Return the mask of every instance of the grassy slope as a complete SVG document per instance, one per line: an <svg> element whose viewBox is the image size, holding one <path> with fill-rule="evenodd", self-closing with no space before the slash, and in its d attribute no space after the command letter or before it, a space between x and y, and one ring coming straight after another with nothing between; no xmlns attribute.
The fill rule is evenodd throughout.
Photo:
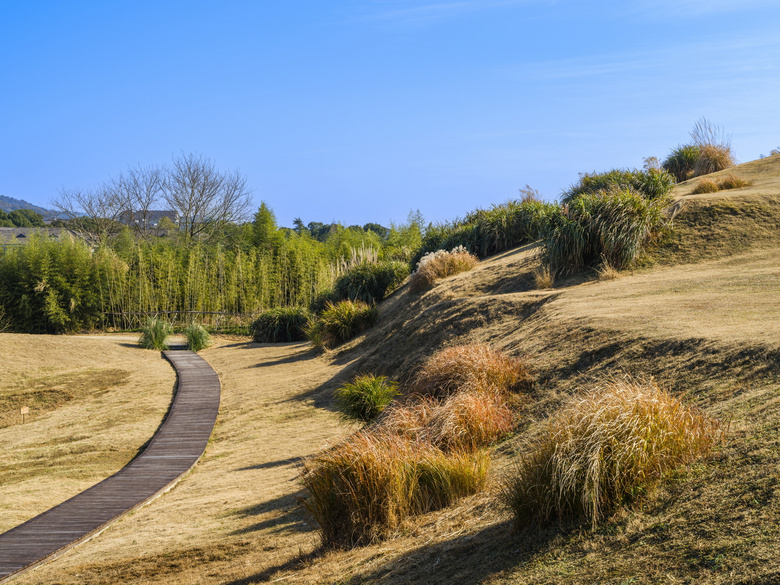
<svg viewBox="0 0 780 585"><path fill-rule="evenodd" d="M298 345L274 348L225 341L203 354L219 371L225 392L218 430L203 462L174 491L67 556L19 580L23 583L249 583L269 581L343 583L653 583L657 582L770 583L780 579L780 449L780 361L776 300L780 285L780 156L740 166L732 171L755 182L750 188L704 196L689 196L692 184L677 187L684 204L675 235L660 243L647 267L613 281L599 282L587 276L573 278L548 291L531 290L531 273L537 264L532 247L510 251L446 281L420 297L401 290L381 305L382 321L376 329L325 358L316 358ZM635 509L622 511L596 532L569 526L516 532L492 493L472 497L454 507L425 516L387 543L348 551L319 552L315 533L295 508L295 459L348 432L326 408L334 383L357 372L370 371L404 379L423 358L443 345L484 340L510 353L525 355L539 380L524 410L518 436L495 450L496 476L511 469L511 451L567 396L601 378L626 373L656 377L667 389L730 423L730 440L712 459L674 478Z"/></svg>

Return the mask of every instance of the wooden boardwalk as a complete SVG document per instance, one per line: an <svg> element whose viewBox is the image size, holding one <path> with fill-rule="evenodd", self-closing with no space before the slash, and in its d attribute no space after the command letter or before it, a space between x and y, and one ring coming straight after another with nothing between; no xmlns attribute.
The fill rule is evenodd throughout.
<svg viewBox="0 0 780 585"><path fill-rule="evenodd" d="M53 558L97 534L126 513L142 505L168 489L194 466L204 451L216 421L220 398L220 384L217 374L206 361L191 351L171 350L163 353L178 372L177 391L166 419L145 450L119 472L59 505L0 535L0 583Z"/></svg>

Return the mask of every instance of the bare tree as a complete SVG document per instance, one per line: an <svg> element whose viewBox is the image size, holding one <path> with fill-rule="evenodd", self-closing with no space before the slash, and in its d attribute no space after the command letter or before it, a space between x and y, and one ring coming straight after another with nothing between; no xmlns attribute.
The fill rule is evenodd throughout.
<svg viewBox="0 0 780 585"><path fill-rule="evenodd" d="M64 214L69 220L69 227L86 239L98 244L106 240L111 232L115 229L122 209L121 198L113 184L104 184L94 189L84 190L74 189L70 190L62 189L59 193L59 198L52 201L52 206Z"/></svg>
<svg viewBox="0 0 780 585"><path fill-rule="evenodd" d="M163 193L163 197L171 210L177 211L180 230L189 238L199 238L210 241L219 240L227 223L239 223L247 218L251 202L250 193L246 186L246 179L237 171L223 173L218 171L211 160L199 155L189 154L174 158L172 168L168 171Z"/></svg>
<svg viewBox="0 0 780 585"><path fill-rule="evenodd" d="M163 168L153 166L144 168L139 166L135 168L131 168L112 183L113 187L119 198L122 209L120 216L121 221L133 227L133 229L145 238L149 236L149 230L155 227L152 212L154 207L161 202L165 186L166 174Z"/></svg>

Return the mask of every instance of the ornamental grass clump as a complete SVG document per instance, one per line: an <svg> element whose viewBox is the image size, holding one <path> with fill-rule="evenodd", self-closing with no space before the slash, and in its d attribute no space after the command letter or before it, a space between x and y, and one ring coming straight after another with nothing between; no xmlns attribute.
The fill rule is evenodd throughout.
<svg viewBox="0 0 780 585"><path fill-rule="evenodd" d="M373 421L390 403L399 393L397 389L398 384L390 380L385 376L367 375L359 375L351 382L338 389L335 393L336 405L343 418L347 420L367 423Z"/></svg>
<svg viewBox="0 0 780 585"><path fill-rule="evenodd" d="M698 181L698 182L691 192L693 194L698 194L718 192L720 189L717 183L713 179L705 178Z"/></svg>
<svg viewBox="0 0 780 585"><path fill-rule="evenodd" d="M169 323L161 319L152 317L148 319L147 323L141 330L141 335L138 342L141 347L145 349L167 350L168 346L166 341L168 336L173 333L173 328Z"/></svg>
<svg viewBox="0 0 780 585"><path fill-rule="evenodd" d="M192 351L197 352L210 346L212 342L209 333L201 324L196 323L192 323L185 328L184 333L187 343L188 349Z"/></svg>
<svg viewBox="0 0 780 585"><path fill-rule="evenodd" d="M467 451L472 452L495 443L510 433L514 426L514 415L503 396L494 392L465 391L454 394L433 409L424 428L424 434L432 444L446 451Z"/></svg>
<svg viewBox="0 0 780 585"><path fill-rule="evenodd" d="M567 204L583 195L616 190L630 190L647 199L654 199L665 198L674 186L675 178L669 173L664 170L652 168L645 170L636 170L614 169L601 173L587 173L580 175L579 181L562 193L561 204Z"/></svg>
<svg viewBox="0 0 780 585"><path fill-rule="evenodd" d="M300 307L281 307L264 311L250 326L250 333L254 341L258 343L281 343L303 341L307 339L305 332L312 316L306 308Z"/></svg>
<svg viewBox="0 0 780 585"><path fill-rule="evenodd" d="M600 262L606 262L618 271L634 264L650 241L658 235L667 222L663 212L668 202L667 198L648 199L629 189L619 189L581 195L560 208L560 213L552 219L543 243L543 262L556 271L573 271Z"/></svg>
<svg viewBox="0 0 780 585"><path fill-rule="evenodd" d="M449 251L441 250L424 255L417 264L417 268L410 278L410 292L420 292L432 288L436 281L462 272L468 271L475 267L479 261L476 256L469 253L464 247L460 246Z"/></svg>
<svg viewBox="0 0 780 585"><path fill-rule="evenodd" d="M691 463L710 452L724 434L720 425L694 408L689 407L651 383L642 383L626 379L611 382L572 400L550 419L538 435L519 457L516 470L506 485L505 499L514 514L517 527L567 520L586 521L595 526L617 508L641 496L668 472Z"/></svg>
<svg viewBox="0 0 780 585"><path fill-rule="evenodd" d="M443 398L458 391L468 390L485 391L502 393L517 392L529 389L532 383L531 375L521 360L507 356L482 342L455 346L438 351L422 364L409 385L409 392Z"/></svg>
<svg viewBox="0 0 780 585"><path fill-rule="evenodd" d="M305 460L301 479L308 495L300 502L318 523L324 546L353 546L372 543L382 539L402 526L409 517L446 506L461 497L475 493L485 486L490 457L484 452L447 454L425 442L412 442L395 435L360 431L341 444Z"/></svg>
<svg viewBox="0 0 780 585"><path fill-rule="evenodd" d="M330 348L352 338L373 326L377 321L379 316L377 307L358 301L351 301L347 300L336 303L326 303L326 307L316 319L311 321L306 331L306 335L312 342L315 347Z"/></svg>
<svg viewBox="0 0 780 585"><path fill-rule="evenodd" d="M375 304L382 300L387 294L399 286L409 274L409 268L406 263L398 261L385 261L379 262L363 261L353 266L344 274L336 280L332 293L335 299L344 300L360 301L370 304Z"/></svg>

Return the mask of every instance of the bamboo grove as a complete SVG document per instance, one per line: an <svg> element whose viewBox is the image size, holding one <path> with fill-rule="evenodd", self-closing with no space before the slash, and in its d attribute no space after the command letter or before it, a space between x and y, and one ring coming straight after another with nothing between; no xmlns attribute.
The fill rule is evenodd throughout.
<svg viewBox="0 0 780 585"><path fill-rule="evenodd" d="M26 245L10 247L0 252L0 316L13 330L34 333L59 333L106 327L135 328L149 315L165 315L172 322L197 319L215 325L244 324L249 317L272 306L307 306L316 294L332 285L335 275L333 265L316 240L302 237L285 238L275 250L195 244L179 245L172 242L142 242L131 239L93 249L78 238L66 238L61 241L34 236Z"/></svg>

